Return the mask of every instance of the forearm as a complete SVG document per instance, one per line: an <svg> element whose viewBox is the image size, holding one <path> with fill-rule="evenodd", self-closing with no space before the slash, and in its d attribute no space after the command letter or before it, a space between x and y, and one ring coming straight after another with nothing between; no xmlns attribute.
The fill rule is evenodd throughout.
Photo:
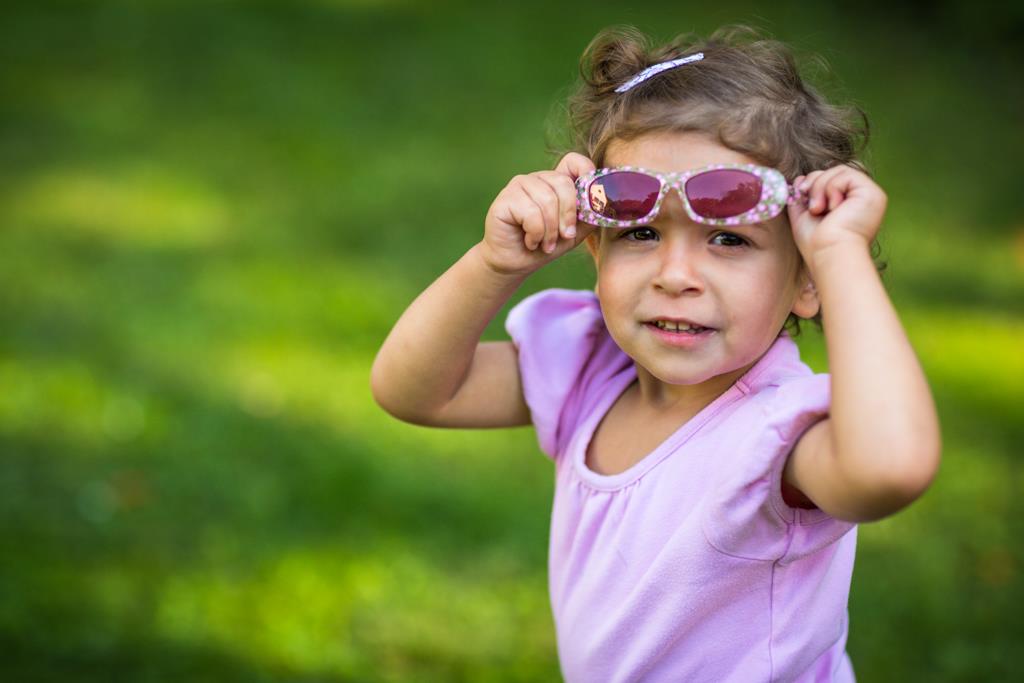
<svg viewBox="0 0 1024 683"><path fill-rule="evenodd" d="M371 383L375 399L391 413L402 416L426 415L441 408L454 396L467 376L477 346L486 327L525 279L526 275L502 275L489 268L480 256L479 245L475 245L413 301L394 326L377 354L371 373Z"/></svg>
<svg viewBox="0 0 1024 683"><path fill-rule="evenodd" d="M937 468L941 450L939 425L933 399L922 368L883 286L866 247L850 245L838 245L821 254L812 267L812 275L819 294L832 383L831 416L834 452L852 481L924 488L930 482Z"/></svg>

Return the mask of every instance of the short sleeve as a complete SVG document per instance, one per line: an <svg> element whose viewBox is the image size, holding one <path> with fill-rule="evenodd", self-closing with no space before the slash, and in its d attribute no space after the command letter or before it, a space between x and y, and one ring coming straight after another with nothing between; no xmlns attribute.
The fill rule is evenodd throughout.
<svg viewBox="0 0 1024 683"><path fill-rule="evenodd" d="M596 296L592 291L554 288L541 291L525 298L509 311L505 326L517 349L522 387L541 450L553 460L565 448L564 442L571 432L571 417L566 408L592 354L604 322Z"/></svg>
<svg viewBox="0 0 1024 683"><path fill-rule="evenodd" d="M793 561L809 555L837 541L854 527L855 523L836 519L820 509L792 508L783 500L781 490L783 471L789 455L802 435L815 423L827 417L830 407L830 376L826 374L811 374L791 379L768 389L771 393L759 411L759 420L747 437L733 472L725 478L710 497L703 523L708 540L722 552L751 559Z"/></svg>

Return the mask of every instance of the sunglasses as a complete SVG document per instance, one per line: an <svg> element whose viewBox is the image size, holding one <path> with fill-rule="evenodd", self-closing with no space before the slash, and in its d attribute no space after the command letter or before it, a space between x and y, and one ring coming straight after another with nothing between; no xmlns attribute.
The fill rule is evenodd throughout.
<svg viewBox="0 0 1024 683"><path fill-rule="evenodd" d="M669 189L674 188L680 193L686 212L694 222L711 225L734 225L760 223L776 217L787 204L805 200L805 193L790 185L781 172L773 168L749 164L715 164L679 173L662 173L629 166L597 169L577 179L577 215L579 220L600 227L631 227L646 224L655 218Z"/></svg>

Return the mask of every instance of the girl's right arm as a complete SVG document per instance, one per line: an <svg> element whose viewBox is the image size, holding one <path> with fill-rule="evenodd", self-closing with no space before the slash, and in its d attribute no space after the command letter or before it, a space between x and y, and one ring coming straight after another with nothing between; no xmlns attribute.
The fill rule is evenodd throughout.
<svg viewBox="0 0 1024 683"><path fill-rule="evenodd" d="M442 427L508 427L530 424L529 411L524 400L518 366L518 354L512 342L479 342L484 330L529 274L580 244L595 227L576 222L575 179L595 168L592 162L581 154L569 153L559 163L555 170L514 177L495 199L486 216L484 238L416 298L394 326L376 356L371 373L371 389L376 402L391 415L409 423Z"/></svg>

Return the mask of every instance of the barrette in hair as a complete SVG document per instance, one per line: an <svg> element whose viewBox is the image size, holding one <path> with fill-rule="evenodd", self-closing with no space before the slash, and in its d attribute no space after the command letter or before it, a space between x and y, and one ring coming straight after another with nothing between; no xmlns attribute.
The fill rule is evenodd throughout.
<svg viewBox="0 0 1024 683"><path fill-rule="evenodd" d="M690 62L702 60L704 56L702 52L696 54L677 59L656 64L645 69L624 84L616 88L615 92L625 92L663 71L677 67Z"/></svg>

